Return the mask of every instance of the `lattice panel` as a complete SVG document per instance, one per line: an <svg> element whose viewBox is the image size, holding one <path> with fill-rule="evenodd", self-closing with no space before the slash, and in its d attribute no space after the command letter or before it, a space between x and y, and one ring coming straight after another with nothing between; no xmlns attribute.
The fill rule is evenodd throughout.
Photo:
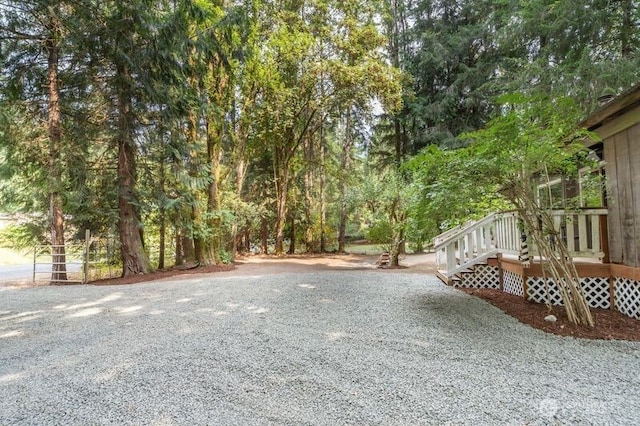
<svg viewBox="0 0 640 426"><path fill-rule="evenodd" d="M547 303L548 300L553 305L562 305L562 300L558 288L552 279L547 279L547 284L545 287L545 280L541 277L527 277L527 300L539 303ZM547 293L547 287L548 286L548 296Z"/></svg>
<svg viewBox="0 0 640 426"><path fill-rule="evenodd" d="M486 288L499 289L499 267L487 265L476 265L471 273L465 273L461 274L461 279L457 286L457 287L470 288Z"/></svg>
<svg viewBox="0 0 640 426"><path fill-rule="evenodd" d="M611 307L610 292L610 286L609 279L605 277L588 277L579 279L586 296L586 299L590 306L595 308L610 309Z"/></svg>
<svg viewBox="0 0 640 426"><path fill-rule="evenodd" d="M614 281L615 304L618 311L626 315L636 319L640 319L640 282L625 278L616 277Z"/></svg>
<svg viewBox="0 0 640 426"><path fill-rule="evenodd" d="M523 285L523 279L520 275L513 273L509 271L504 271L503 280L504 280L503 291L512 294L519 296L524 296Z"/></svg>
<svg viewBox="0 0 640 426"><path fill-rule="evenodd" d="M580 279L580 283L585 294L587 301L591 307L596 308L609 309L611 306L610 297L609 282L607 278L603 277L586 277ZM547 299L547 287L546 289L543 277L529 277L527 280L527 300L533 301L539 303L546 303ZM548 279L548 298L552 305L563 305L560 293L558 287L552 279Z"/></svg>

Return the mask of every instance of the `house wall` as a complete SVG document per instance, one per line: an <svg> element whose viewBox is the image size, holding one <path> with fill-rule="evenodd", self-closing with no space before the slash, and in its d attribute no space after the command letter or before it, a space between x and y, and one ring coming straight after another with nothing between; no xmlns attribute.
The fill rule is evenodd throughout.
<svg viewBox="0 0 640 426"><path fill-rule="evenodd" d="M634 267L640 267L640 122L607 137L604 141L604 159L606 163L607 187L607 192L609 211L608 217L609 251L611 262Z"/></svg>

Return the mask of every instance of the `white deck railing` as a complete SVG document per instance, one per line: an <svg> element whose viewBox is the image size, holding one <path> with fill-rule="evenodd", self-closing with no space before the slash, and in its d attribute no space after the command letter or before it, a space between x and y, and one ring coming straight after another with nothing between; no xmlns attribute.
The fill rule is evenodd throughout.
<svg viewBox="0 0 640 426"><path fill-rule="evenodd" d="M446 276L450 277L490 258L500 254L519 255L521 247L521 233L517 211L492 214L480 220L445 232L434 239L434 247L437 256L438 270ZM551 212L556 230L566 242L571 257L584 257L602 259L604 255L603 242L608 237L602 234L600 218L607 215L607 209L582 209L575 211L555 210ZM538 255L536 248L530 243L529 251L532 257Z"/></svg>

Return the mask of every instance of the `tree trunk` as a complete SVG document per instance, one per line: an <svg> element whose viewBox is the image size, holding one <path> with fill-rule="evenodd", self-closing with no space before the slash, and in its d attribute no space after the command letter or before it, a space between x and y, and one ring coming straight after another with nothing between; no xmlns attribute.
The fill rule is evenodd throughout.
<svg viewBox="0 0 640 426"><path fill-rule="evenodd" d="M324 126L321 124L320 133L320 141L321 145L320 150L320 163L321 169L319 186L320 184L320 252L324 254L327 250L326 225L326 216L327 212L326 203L326 169L325 165L326 153L326 144L324 138Z"/></svg>
<svg viewBox="0 0 640 426"><path fill-rule="evenodd" d="M521 183L514 185L510 195L510 199L518 209L525 225L526 233L531 237L541 256L543 269L552 277L560 293L569 321L574 324L593 327L595 323L580 283L580 278L562 236L556 231L553 220L547 211L540 208L535 200L533 191L524 179ZM553 238L553 246L549 239Z"/></svg>
<svg viewBox="0 0 640 426"><path fill-rule="evenodd" d="M276 202L277 206L276 211L276 217L275 232L276 236L275 247L275 254L279 256L284 255L284 231L287 212L287 183L278 185L279 188L276 192Z"/></svg>
<svg viewBox="0 0 640 426"><path fill-rule="evenodd" d="M164 209L161 209L159 215L159 250L158 269L164 269L165 267L166 231L166 225L165 214Z"/></svg>
<svg viewBox="0 0 640 426"><path fill-rule="evenodd" d="M119 159L118 164L119 186L119 229L121 249L121 257L123 264L123 276L149 273L151 269L147 255L145 251L141 237L141 225L136 207L136 198L134 190L135 182L134 178L135 170L135 154L133 146L122 139L119 143Z"/></svg>
<svg viewBox="0 0 640 426"><path fill-rule="evenodd" d="M347 110L345 124L345 139L342 147L341 160L341 173L339 186L340 198L340 204L338 246L338 252L343 254L346 250L346 225L348 216L347 189L347 184L346 180L348 179L351 162L352 139L351 134L351 112L349 107Z"/></svg>
<svg viewBox="0 0 640 426"><path fill-rule="evenodd" d="M196 261L195 252L195 245L194 240L189 233L181 236L181 245L182 249L183 263L191 263Z"/></svg>
<svg viewBox="0 0 640 426"><path fill-rule="evenodd" d="M176 266L181 265L184 263L183 249L182 244L182 238L183 238L180 232L179 231L178 227L176 227L175 232L175 257L174 262Z"/></svg>
<svg viewBox="0 0 640 426"><path fill-rule="evenodd" d="M636 30L636 28L633 17L633 4L632 0L621 0L623 13L622 20L622 27L620 32L621 42L621 54L623 58L630 58L633 53L634 46L631 42L632 36Z"/></svg>
<svg viewBox="0 0 640 426"><path fill-rule="evenodd" d="M132 88L130 87L131 73L126 64L116 63L116 69L120 83L118 99L118 114L119 118L118 127L118 175L119 193L118 197L119 215L119 230L121 249L121 257L123 265L123 276L148 273L152 270L145 250L141 236L142 225L136 207L138 203L135 190L136 176L136 148L133 139L134 124L135 120L132 108Z"/></svg>
<svg viewBox="0 0 640 426"><path fill-rule="evenodd" d="M220 255L222 246L222 218L220 212L220 208L221 202L220 198L219 187L221 176L220 158L221 154L220 147L220 136L217 132L208 130L207 144L210 167L210 173L211 181L208 188L207 211L208 218L207 222L208 232L211 233L211 237L207 239L207 243L205 249L206 259L199 259L201 265L221 264L221 259ZM210 122L207 127L213 126L214 125Z"/></svg>
<svg viewBox="0 0 640 426"><path fill-rule="evenodd" d="M267 219L263 217L262 219L261 217L261 253L266 255L267 253L268 255L268 226Z"/></svg>
<svg viewBox="0 0 640 426"><path fill-rule="evenodd" d="M235 187L236 195L239 200L243 200L243 195L247 169L246 146L249 130L250 123L244 116L253 103L255 94L250 94L243 98L242 109L240 113L241 119L238 121L238 114L239 110L236 97L232 96L231 120L233 128L231 135L233 144L232 158L234 159L235 181ZM232 226L232 238L234 242L242 240L242 236L238 236L240 230L235 220ZM233 243L232 254L243 249L242 244ZM247 246L243 248L246 252L250 252L250 248L247 241Z"/></svg>
<svg viewBox="0 0 640 426"><path fill-rule="evenodd" d="M52 251L52 267L51 284L63 283L67 281L64 229L64 220L61 191L62 183L62 176L60 163L61 135L61 122L60 91L58 77L59 49L58 43L60 28L55 12L51 12L49 17L50 35L46 42L46 48L48 56L48 127L49 143L48 164L49 182L48 180L49 198L50 236Z"/></svg>
<svg viewBox="0 0 640 426"><path fill-rule="evenodd" d="M244 243L244 251L247 253L251 253L251 233L249 228L248 227L243 231L244 239L243 237Z"/></svg>
<svg viewBox="0 0 640 426"><path fill-rule="evenodd" d="M159 186L160 192L163 196L160 201L159 212L159 255L157 268L161 270L165 268L166 223L166 210L164 193L165 195L165 170L164 159L165 155L164 150L164 145L163 143L159 167ZM161 127L161 133L163 133L163 129Z"/></svg>
<svg viewBox="0 0 640 426"><path fill-rule="evenodd" d="M313 208L313 202L312 189L314 180L312 167L315 157L313 138L308 137L305 145L306 163L306 168L304 176L304 215L305 221L304 238L305 250L308 252L314 252L313 216L312 214Z"/></svg>
<svg viewBox="0 0 640 426"><path fill-rule="evenodd" d="M221 200L220 195L222 143L224 115L227 111L228 99L227 93L228 77L224 68L219 54L215 54L208 63L209 78L207 86L209 109L206 128L207 138L207 151L209 166L210 183L208 188L207 211L207 232L210 236L206 241L205 253L207 259L201 259L201 264L221 264L222 232ZM220 6L223 2L215 2Z"/></svg>
<svg viewBox="0 0 640 426"><path fill-rule="evenodd" d="M295 219L293 215L291 215L290 220L290 243L288 251L289 256L290 255L294 255L296 250L296 232Z"/></svg>
<svg viewBox="0 0 640 426"><path fill-rule="evenodd" d="M274 164L276 199L276 215L275 232L276 236L275 247L275 254L281 257L284 253L284 231L288 208L287 204L288 192L288 168L289 166L287 161L283 161L284 154L276 147Z"/></svg>

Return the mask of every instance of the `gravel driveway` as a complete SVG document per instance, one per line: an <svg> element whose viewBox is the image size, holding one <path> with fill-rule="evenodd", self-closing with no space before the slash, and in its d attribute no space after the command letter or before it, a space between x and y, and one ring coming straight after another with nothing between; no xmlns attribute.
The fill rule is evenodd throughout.
<svg viewBox="0 0 640 426"><path fill-rule="evenodd" d="M257 276L224 274L127 286L85 286L0 289L0 425L137 424L154 425L231 424L461 424L637 424L640 418L640 343L577 340L549 335L522 325L486 303L444 286L432 276L363 270L357 271L329 271Z"/></svg>

